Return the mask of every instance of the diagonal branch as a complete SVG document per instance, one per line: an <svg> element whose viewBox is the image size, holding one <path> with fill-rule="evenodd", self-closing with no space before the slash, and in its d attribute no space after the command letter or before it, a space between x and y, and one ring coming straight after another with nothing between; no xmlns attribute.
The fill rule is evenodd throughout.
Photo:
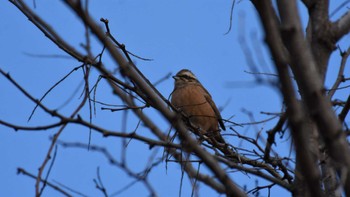
<svg viewBox="0 0 350 197"><path fill-rule="evenodd" d="M300 102L296 98L295 91L289 76L288 65L290 57L283 44L281 35L279 29L280 24L271 2L266 0L263 1L257 0L252 1L260 15L260 18L263 24L267 43L274 59L275 67L279 75L281 86L281 92L283 95L287 108L287 114L296 148L297 160L298 162L302 162L303 168L300 169L305 176L307 184L315 196L321 196L321 192L319 188L319 184L320 176L315 163L310 155L310 151L304 151L310 149L308 144L306 134L309 133L306 121L305 120L305 111Z"/></svg>
<svg viewBox="0 0 350 197"><path fill-rule="evenodd" d="M335 40L337 41L341 39L344 36L350 32L350 11L348 11L339 19L333 23L332 24L332 30L334 37Z"/></svg>
<svg viewBox="0 0 350 197"><path fill-rule="evenodd" d="M123 57L111 42L106 37L104 33L98 25L88 16L84 13L79 3L75 1L71 0L67 0L65 1L74 12L81 18L83 22L89 26L91 30L104 45L109 52L116 63L120 66L121 70L124 75L132 80L149 99L153 105L169 122L171 124L179 131L179 135L182 140L187 142L190 150L196 153L197 156L201 158L208 167L216 176L225 187L227 195L234 196L246 196L233 182L228 176L225 171L221 168L217 161L207 152L200 147L196 142L187 132L186 127L179 116L178 116L168 108L165 102L155 93L153 88L148 85L147 80L141 76L136 70L132 68L131 63L126 61ZM158 137L165 138L164 134Z"/></svg>
<svg viewBox="0 0 350 197"><path fill-rule="evenodd" d="M297 6L295 1L278 1L278 7L281 18L283 24L282 29L282 35L287 39L284 39L285 44L290 53L291 61L291 68L295 76L303 100L306 104L307 111L315 122L325 142L326 147L329 151L330 156L340 165L339 169L344 167L348 170L350 167L350 151L344 134L342 131L342 126L339 121L333 110L332 105L328 97L324 93L323 81L322 76L315 74L318 73L316 66L315 58L319 58L319 56L314 56L304 37L300 19L298 16ZM347 195L350 195L350 172L346 172L346 182L344 186Z"/></svg>

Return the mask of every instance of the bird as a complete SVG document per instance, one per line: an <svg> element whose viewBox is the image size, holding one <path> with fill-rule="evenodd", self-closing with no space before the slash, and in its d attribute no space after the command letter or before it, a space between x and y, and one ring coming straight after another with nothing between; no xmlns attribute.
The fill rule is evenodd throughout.
<svg viewBox="0 0 350 197"><path fill-rule="evenodd" d="M226 129L222 119L221 115L210 94L199 81L195 75L191 71L187 69L182 69L173 77L175 81L174 84L174 89L171 95L171 103L176 109L179 113L183 113L188 119L191 125L198 129L200 134L208 137L212 141L221 143L225 144L225 140L221 137L219 126L224 130Z"/></svg>

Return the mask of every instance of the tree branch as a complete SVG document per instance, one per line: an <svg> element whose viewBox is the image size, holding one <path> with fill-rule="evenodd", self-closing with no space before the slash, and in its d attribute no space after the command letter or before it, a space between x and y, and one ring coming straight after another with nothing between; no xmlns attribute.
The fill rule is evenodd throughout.
<svg viewBox="0 0 350 197"><path fill-rule="evenodd" d="M339 19L333 23L332 24L332 30L334 37L335 40L337 41L341 39L344 36L350 32L350 11L348 11Z"/></svg>

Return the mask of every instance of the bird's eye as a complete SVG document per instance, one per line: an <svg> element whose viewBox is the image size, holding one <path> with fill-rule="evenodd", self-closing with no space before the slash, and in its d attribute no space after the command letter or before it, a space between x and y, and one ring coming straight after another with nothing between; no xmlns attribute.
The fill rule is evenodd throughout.
<svg viewBox="0 0 350 197"><path fill-rule="evenodd" d="M190 79L194 79L193 78L187 75L182 75L179 77L190 80Z"/></svg>

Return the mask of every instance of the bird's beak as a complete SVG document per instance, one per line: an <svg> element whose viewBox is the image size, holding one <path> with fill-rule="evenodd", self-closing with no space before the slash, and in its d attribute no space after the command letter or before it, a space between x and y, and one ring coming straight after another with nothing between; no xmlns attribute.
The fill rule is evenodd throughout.
<svg viewBox="0 0 350 197"><path fill-rule="evenodd" d="M176 80L180 78L176 76L172 76L172 78Z"/></svg>

